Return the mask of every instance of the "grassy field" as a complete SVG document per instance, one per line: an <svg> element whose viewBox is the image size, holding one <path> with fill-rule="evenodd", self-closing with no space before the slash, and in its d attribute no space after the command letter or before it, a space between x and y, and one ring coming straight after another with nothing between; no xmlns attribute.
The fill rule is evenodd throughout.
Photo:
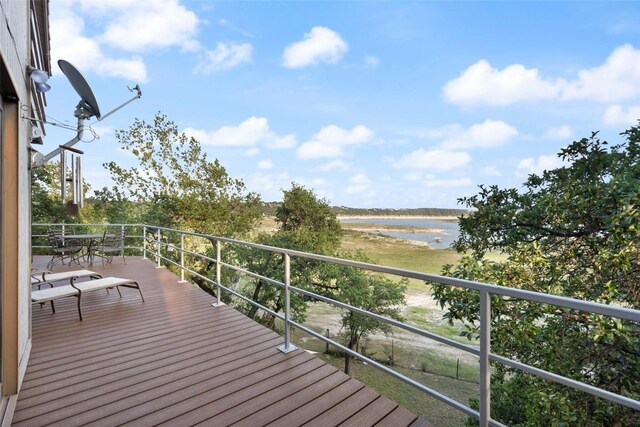
<svg viewBox="0 0 640 427"><path fill-rule="evenodd" d="M406 269L435 274L439 274L445 264L454 264L460 259L460 255L452 250L435 250L425 246L413 244L405 240L376 234L345 229L343 239L343 249L360 249L376 263Z"/></svg>

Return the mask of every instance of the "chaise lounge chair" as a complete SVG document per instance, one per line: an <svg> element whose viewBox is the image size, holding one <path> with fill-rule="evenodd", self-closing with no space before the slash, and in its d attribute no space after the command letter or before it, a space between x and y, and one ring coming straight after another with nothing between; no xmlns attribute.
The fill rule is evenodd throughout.
<svg viewBox="0 0 640 427"><path fill-rule="evenodd" d="M143 294L138 282L134 280L114 277L109 277L75 283L76 277L71 277L71 285L68 285L33 291L31 295L32 302L37 303L42 303L51 302L53 313L55 313L54 301L58 299L73 296L78 298L78 311L81 322L83 318L81 303L83 295L89 292L104 289L111 289L116 288L121 297L120 287L126 287L138 289L143 302L145 302Z"/></svg>
<svg viewBox="0 0 640 427"><path fill-rule="evenodd" d="M99 279L103 276L90 270L75 270L71 271L67 271L58 273L51 273L49 270L31 274L31 285L37 286L39 291L42 285L47 284L51 287L53 287L53 282L69 280L71 284L71 279L83 277L89 277L92 279Z"/></svg>

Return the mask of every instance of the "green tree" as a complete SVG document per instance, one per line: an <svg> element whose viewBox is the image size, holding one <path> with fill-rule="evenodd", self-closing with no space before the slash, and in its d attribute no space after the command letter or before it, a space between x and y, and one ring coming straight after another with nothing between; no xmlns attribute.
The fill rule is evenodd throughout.
<svg viewBox="0 0 640 427"><path fill-rule="evenodd" d="M60 166L58 162L51 162L32 169L32 184L31 188L32 194L32 221L35 223L57 223L68 222L71 218L60 198Z"/></svg>
<svg viewBox="0 0 640 427"><path fill-rule="evenodd" d="M458 266L446 266L443 274L457 277L603 303L640 308L640 192L640 128L633 127L622 134L624 142L611 146L598 138L597 133L573 143L558 153L565 166L529 176L522 190L481 187L479 194L459 200L472 212L460 220L460 238L454 243L457 250L466 254ZM492 301L492 351L565 376L640 400L640 324L552 306L493 296ZM497 365L492 376L492 417L511 425L640 425L640 413L571 389ZM479 293L436 284L433 295L446 310L449 321L461 320L467 324L470 333L476 333L479 319ZM485 259L487 251L502 251L507 255L504 261L492 262Z"/></svg>
<svg viewBox="0 0 640 427"><path fill-rule="evenodd" d="M276 219L280 228L274 233L261 233L254 239L258 243L275 247L329 255L335 253L340 244L341 228L327 201L317 197L313 191L293 182L291 189L283 191L283 202L276 210ZM248 270L273 279L284 280L284 255L248 248L238 247L237 252L239 262L246 266ZM323 265L315 261L293 256L291 260L291 285L310 290L316 290L324 287L325 283L321 273ZM252 279L245 282L243 290L253 300L276 312L280 312L284 306L284 293L281 288L261 279ZM292 292L290 304L292 316L295 320L304 320L307 300ZM247 304L244 309L248 316L261 321L270 326L274 325L275 318L268 313L260 315L257 307Z"/></svg>
<svg viewBox="0 0 640 427"><path fill-rule="evenodd" d="M404 279L399 283L389 279L380 274L369 273L357 268L335 265L328 276L332 278L333 289L323 293L339 301L376 314L401 321L404 320L401 314L402 307L405 303L405 294L408 281ZM361 340L377 332L388 334L392 332L391 325L363 314L348 310L341 318L345 341L345 346L351 350L358 349ZM361 261L369 262L362 253L347 253L341 254L341 258L354 259ZM345 352L344 372L349 375L352 356Z"/></svg>
<svg viewBox="0 0 640 427"><path fill-rule="evenodd" d="M197 140L178 131L177 126L164 115L158 113L151 124L137 118L129 129L116 131L116 137L121 146L136 158L137 165L127 168L112 161L104 164L116 185L109 189L104 189L100 194L102 201L130 201L145 207L141 218L147 223L229 237L242 235L252 229L260 216L261 201L257 194L247 191L242 180L232 179L217 159L210 161Z"/></svg>

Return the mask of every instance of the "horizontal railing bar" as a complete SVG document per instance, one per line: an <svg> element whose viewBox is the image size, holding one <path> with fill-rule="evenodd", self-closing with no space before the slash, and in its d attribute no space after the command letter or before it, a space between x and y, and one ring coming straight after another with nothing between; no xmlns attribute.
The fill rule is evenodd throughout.
<svg viewBox="0 0 640 427"><path fill-rule="evenodd" d="M357 261L341 259L329 256L309 253L248 242L227 238L154 226L147 227L191 235L219 241L229 243L310 259L348 266L389 274L475 290L488 292L492 294L506 296L584 311L632 321L640 322L640 311L619 306L610 305L547 294L467 280L395 268Z"/></svg>
<svg viewBox="0 0 640 427"><path fill-rule="evenodd" d="M214 281L201 274L189 269L190 268L185 267L184 269L192 274L201 278L214 285L219 286L223 289L230 293L259 308L267 312L280 320L284 320L284 316L283 316L264 306L225 286L221 284L218 284ZM180 267L180 265L172 261L169 261L173 264Z"/></svg>
<svg viewBox="0 0 640 427"><path fill-rule="evenodd" d="M480 413L430 388L383 365L378 362L352 350L335 341L328 338L290 319L290 323L303 331L324 341L388 374L420 390L433 397L438 399L463 412L468 415L478 418ZM214 285L219 286L237 297L267 312L280 320L285 320L283 316L266 307L223 285L219 284L203 275L188 268L184 267L186 271L199 277ZM180 267L178 263L168 260L173 265ZM491 425L502 426L499 422Z"/></svg>
<svg viewBox="0 0 640 427"><path fill-rule="evenodd" d="M284 288L285 284L279 281L261 275L242 268L234 266L225 262L221 261L220 264L222 266L234 270L252 277L257 278L278 286Z"/></svg>
<svg viewBox="0 0 640 427"><path fill-rule="evenodd" d="M148 225L142 224L134 224L112 223L32 223L32 227L51 226L63 226L61 225L68 226L99 226L103 227L112 226L139 227L143 227L145 226L149 227Z"/></svg>
<svg viewBox="0 0 640 427"><path fill-rule="evenodd" d="M309 334L321 340L334 346L342 351L351 355L367 363L403 382L412 386L433 397L438 399L447 404L454 407L468 415L479 418L479 413L471 408L436 391L416 381L385 366L378 362L352 350L347 347L316 332L311 329L304 326L297 322L290 320L291 324Z"/></svg>
<svg viewBox="0 0 640 427"><path fill-rule="evenodd" d="M497 355L491 354L489 359L503 364L560 384L585 392L628 407L635 410L640 411L640 402L618 394L601 389L579 381L575 380L538 368Z"/></svg>
<svg viewBox="0 0 640 427"><path fill-rule="evenodd" d="M394 319L388 318L348 304L299 288L290 285L290 289L303 294L352 311L362 314L391 325L430 339L455 347L459 349L473 354L477 356L479 355L479 349L474 347L463 344L439 335L430 332L401 322Z"/></svg>
<svg viewBox="0 0 640 427"><path fill-rule="evenodd" d="M619 395L602 390L577 381L496 355L490 355L491 360L511 366L556 382L588 393L635 408L638 402ZM369 312L296 287L291 287L294 291L359 313L382 321L412 332L474 354L478 356L480 350L405 324ZM511 290L517 293L532 294L538 297L548 297L552 300L562 299L577 306L567 308L574 308L588 306L584 311L591 311L592 306L602 306L601 304L582 301L564 297L540 294L534 292L502 287L469 281L461 281L467 284L471 283L477 285L477 288L467 287L479 291L486 290L487 287L500 290ZM308 258L332 262L344 265L373 270L391 274L401 275L407 271L394 268L382 267L371 264L313 254L299 253ZM218 240L286 254L297 255L299 251L293 251L245 242L236 241L232 239L219 238ZM284 284L223 262L226 267L269 281L280 286L284 286ZM635 320L635 316L640 316L637 311L620 307L603 306L604 312L624 310L631 312L631 320ZM417 273L418 279L429 276L450 281L452 286L466 286L458 284L461 280L439 276ZM537 300L536 302L548 303L555 305L555 303ZM519 295L506 295L519 298ZM487 291L492 294L497 292ZM621 317L615 314L614 317Z"/></svg>

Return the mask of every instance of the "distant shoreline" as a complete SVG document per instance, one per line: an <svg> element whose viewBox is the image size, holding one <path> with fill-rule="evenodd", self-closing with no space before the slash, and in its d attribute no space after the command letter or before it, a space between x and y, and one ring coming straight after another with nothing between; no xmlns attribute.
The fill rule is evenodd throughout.
<svg viewBox="0 0 640 427"><path fill-rule="evenodd" d="M455 216L431 216L409 215L337 215L337 219L340 220L362 219L363 220L371 219L375 220L378 219L414 219L418 220L423 219L439 220L444 221L455 221L459 218Z"/></svg>

